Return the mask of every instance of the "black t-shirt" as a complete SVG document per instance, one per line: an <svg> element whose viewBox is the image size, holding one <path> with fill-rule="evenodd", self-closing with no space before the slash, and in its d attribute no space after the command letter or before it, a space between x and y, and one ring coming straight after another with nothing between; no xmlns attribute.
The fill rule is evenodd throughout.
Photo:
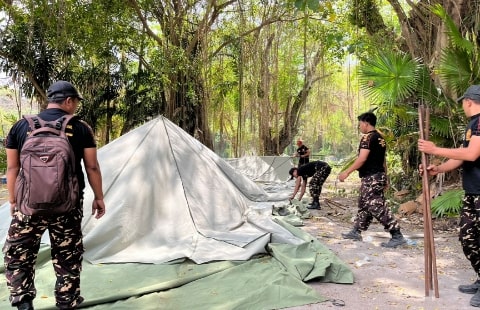
<svg viewBox="0 0 480 310"><path fill-rule="evenodd" d="M76 165L75 169L79 180L80 190L83 190L85 186L85 181L82 169L81 162L83 158L83 153L85 148L92 148L96 147L96 143L93 132L89 125L75 117L69 123L66 128L66 132L69 140L73 148L75 156ZM26 138L29 127L28 122L23 118L15 123L10 130L5 141L5 147L9 149L16 149L20 151ZM65 111L55 108L50 108L39 113L38 116L45 121L53 121L67 114Z"/></svg>
<svg viewBox="0 0 480 310"><path fill-rule="evenodd" d="M463 170L462 181L464 190L466 194L480 194L480 158L478 158L474 161L464 161L462 166ZM468 147L472 136L480 136L480 113L471 117L470 121L466 129L463 143L463 147Z"/></svg>
<svg viewBox="0 0 480 310"><path fill-rule="evenodd" d="M358 151L360 152L361 149L366 149L370 150L368 157L364 164L358 169L360 178L368 176L381 172L385 172L384 164L386 151L386 143L383 137L377 130L372 130L374 131L369 132L363 136L360 142Z"/></svg>
<svg viewBox="0 0 480 310"><path fill-rule="evenodd" d="M299 161L298 166L303 165L307 163L309 163L309 156L305 157L301 157L301 156L306 154L308 149L308 147L304 145L303 145L298 148L297 147L297 152L299 159Z"/></svg>
<svg viewBox="0 0 480 310"><path fill-rule="evenodd" d="M317 170L318 170L322 167L327 165L327 163L322 161L315 161L308 163L297 168L297 177L300 176L304 179L308 178L313 176Z"/></svg>

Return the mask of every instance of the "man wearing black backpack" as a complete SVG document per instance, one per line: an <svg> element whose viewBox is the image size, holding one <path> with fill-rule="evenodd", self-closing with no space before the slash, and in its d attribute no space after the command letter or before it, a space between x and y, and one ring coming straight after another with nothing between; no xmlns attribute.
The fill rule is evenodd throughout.
<svg viewBox="0 0 480 310"><path fill-rule="evenodd" d="M55 289L56 306L60 309L74 309L84 300L80 293L80 274L84 250L83 246L81 226L83 214L83 191L85 184L81 163L83 161L88 180L94 194L92 205L92 214L99 220L105 213L105 205L103 200L102 179L101 172L97 159L97 149L92 129L84 122L74 116L64 128L74 154L74 170L76 187L78 194L70 195L75 201L71 210L67 208L49 214L48 209L42 213L26 212L28 203L24 193L20 193L18 181L24 174L25 165L20 161L22 148L28 135L34 130L26 119L19 120L11 129L6 139L7 167L7 183L12 219L5 244L3 249L5 266L6 282L10 292L10 302L19 309L33 309L33 299L37 296L34 284L35 264L42 234L47 228L49 232L53 265L57 279ZM64 81L57 81L51 85L47 91L48 105L44 111L40 112L36 124L46 122L62 126L63 116L73 115L83 98L71 83ZM32 176L30 192L45 188L45 183ZM54 157L56 154L46 154Z"/></svg>

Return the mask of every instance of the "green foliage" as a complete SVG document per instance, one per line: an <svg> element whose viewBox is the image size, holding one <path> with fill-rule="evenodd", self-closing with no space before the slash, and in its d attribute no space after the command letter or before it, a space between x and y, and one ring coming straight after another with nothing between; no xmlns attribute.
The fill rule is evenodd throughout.
<svg viewBox="0 0 480 310"><path fill-rule="evenodd" d="M341 163L341 167L340 172L342 172L346 170L354 163L358 156L359 155L355 154L347 158Z"/></svg>
<svg viewBox="0 0 480 310"><path fill-rule="evenodd" d="M467 51L455 48L447 48L442 51L439 67L437 72L444 81L449 81L449 87L457 93L461 93L471 82L472 74L472 70L470 60L471 59L470 55Z"/></svg>
<svg viewBox="0 0 480 310"><path fill-rule="evenodd" d="M444 7L440 4L436 4L431 7L431 11L438 16L445 22L446 28L446 32L448 35L450 42L452 46L461 50L473 51L475 45L470 41L464 38L452 19L447 13Z"/></svg>
<svg viewBox="0 0 480 310"><path fill-rule="evenodd" d="M295 0L295 2L294 4L297 9L302 11L308 8L315 11L319 9L320 5L318 0Z"/></svg>
<svg viewBox="0 0 480 310"><path fill-rule="evenodd" d="M0 174L4 174L6 172L7 162L6 154L6 150L2 145L0 148Z"/></svg>
<svg viewBox="0 0 480 310"><path fill-rule="evenodd" d="M431 201L432 216L437 217L454 217L459 215L462 205L462 200L464 195L464 191L460 189L455 189L453 190L447 191L438 196Z"/></svg>
<svg viewBox="0 0 480 310"><path fill-rule="evenodd" d="M351 11L348 17L352 25L355 25L360 28L366 28L369 33L373 34L385 28L385 26L377 4L377 1L373 0L356 0L351 6Z"/></svg>
<svg viewBox="0 0 480 310"><path fill-rule="evenodd" d="M387 167L387 172L390 182L390 186L394 187L396 190L400 190L404 188L403 180L405 175L404 167L403 162L402 155L397 152L391 151L387 151L386 157Z"/></svg>
<svg viewBox="0 0 480 310"><path fill-rule="evenodd" d="M415 93L420 76L420 66L418 61L414 60L407 54L397 53L390 51L383 51L364 61L360 69L359 79L360 79L360 86L368 98L372 100L374 104L385 104L390 107L410 97Z"/></svg>
<svg viewBox="0 0 480 310"><path fill-rule="evenodd" d="M436 5L431 10L445 22L449 41L449 45L441 51L442 52L438 69L438 73L449 89L460 95L470 84L477 84L480 80L479 74L480 70L479 57L480 59L480 51L477 44L476 46L472 41L479 39L475 37L469 39L468 34L464 38L462 34L455 25L452 19L440 5Z"/></svg>

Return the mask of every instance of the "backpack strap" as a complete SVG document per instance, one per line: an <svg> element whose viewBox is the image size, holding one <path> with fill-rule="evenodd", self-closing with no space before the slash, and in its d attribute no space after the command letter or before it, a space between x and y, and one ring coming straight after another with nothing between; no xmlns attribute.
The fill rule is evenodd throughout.
<svg viewBox="0 0 480 310"><path fill-rule="evenodd" d="M61 117L62 118L57 119L55 128L64 132L66 131L66 127L70 121L72 119L76 117L75 115L67 114Z"/></svg>
<svg viewBox="0 0 480 310"><path fill-rule="evenodd" d="M43 126L39 119L42 121L37 115L23 115L23 118L28 122L29 126L30 132L34 130Z"/></svg>
<svg viewBox="0 0 480 310"><path fill-rule="evenodd" d="M68 114L62 116L56 120L52 122L47 122L45 121L37 115L23 115L23 118L28 122L30 130L30 132L43 127L48 127L52 129L52 133L55 130L61 132L65 133L66 127L71 119L77 116Z"/></svg>

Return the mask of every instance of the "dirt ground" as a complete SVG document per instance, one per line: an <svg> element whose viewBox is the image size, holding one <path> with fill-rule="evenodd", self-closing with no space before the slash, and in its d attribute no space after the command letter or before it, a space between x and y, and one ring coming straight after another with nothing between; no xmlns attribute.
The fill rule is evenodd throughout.
<svg viewBox="0 0 480 310"><path fill-rule="evenodd" d="M309 284L321 294L331 300L324 303L292 308L297 310L314 309L350 309L354 310L371 309L422 309L426 310L435 309L444 310L476 309L468 304L472 295L460 293L457 288L459 284L467 284L475 281L475 273L464 256L458 238L457 219L433 219L433 232L436 258L432 264L432 281L430 286L425 279L425 263L423 214L417 213L402 217L395 214L401 225L401 229L409 244L395 249L386 249L380 246L381 242L389 241L390 236L377 221L373 222L368 231L362 233L363 242L342 239L341 232L350 231L357 206L356 201L358 195L354 193L341 198L335 195L332 190L322 193L321 206L321 210L312 210L312 218L304 221L303 229L318 239L352 268L355 278L355 283L351 285L334 284L313 282Z"/></svg>

